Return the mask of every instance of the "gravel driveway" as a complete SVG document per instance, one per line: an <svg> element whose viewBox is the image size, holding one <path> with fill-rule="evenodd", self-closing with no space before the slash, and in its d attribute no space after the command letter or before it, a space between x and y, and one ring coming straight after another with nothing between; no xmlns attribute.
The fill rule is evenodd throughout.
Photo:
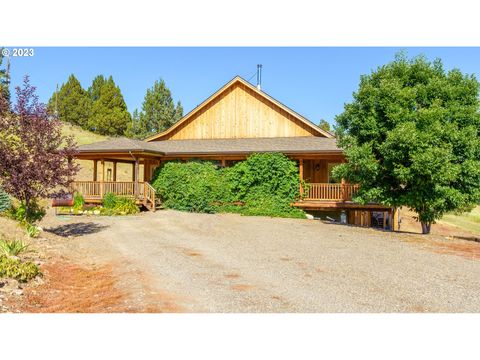
<svg viewBox="0 0 480 360"><path fill-rule="evenodd" d="M44 225L48 230L65 237L67 256L77 256L78 261L115 264L118 271L118 286L132 290L140 301L151 294L162 295L163 300L174 304L175 311L200 312L480 312L480 260L463 249L480 253L480 244L459 240L449 240L410 234L401 234L323 223L319 221L240 216L231 214L193 214L166 210L127 217L86 217L56 218L49 216ZM445 245L451 246L453 241L455 246L452 251L445 251Z"/></svg>

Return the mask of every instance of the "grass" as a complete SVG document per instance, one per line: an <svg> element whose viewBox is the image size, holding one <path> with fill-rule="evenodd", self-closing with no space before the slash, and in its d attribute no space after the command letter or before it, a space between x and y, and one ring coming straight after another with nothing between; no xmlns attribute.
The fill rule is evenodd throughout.
<svg viewBox="0 0 480 360"><path fill-rule="evenodd" d="M67 136L73 135L78 145L83 145L106 140L108 139L108 137L90 132L79 127L67 123L63 123L62 130L62 135Z"/></svg>
<svg viewBox="0 0 480 360"><path fill-rule="evenodd" d="M443 217L440 222L455 226L460 228L471 232L476 234L480 234L480 206L475 207L470 213L458 214L448 214Z"/></svg>

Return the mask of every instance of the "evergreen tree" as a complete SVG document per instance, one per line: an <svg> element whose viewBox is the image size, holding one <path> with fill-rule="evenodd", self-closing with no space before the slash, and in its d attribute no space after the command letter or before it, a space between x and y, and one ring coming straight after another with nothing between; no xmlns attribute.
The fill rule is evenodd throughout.
<svg viewBox="0 0 480 360"><path fill-rule="evenodd" d="M125 132L125 136L129 138L133 138L140 139L144 138L144 137L140 128L140 116L138 110L139 109L135 109L132 115L132 120L127 127L127 129Z"/></svg>
<svg viewBox="0 0 480 360"><path fill-rule="evenodd" d="M178 101L175 109L174 122L175 123L179 121L183 116L183 106L182 106L180 101Z"/></svg>
<svg viewBox="0 0 480 360"><path fill-rule="evenodd" d="M107 79L102 75L97 75L94 79L91 86L88 89L88 93L92 102L97 101L100 97L101 90L103 86L107 83Z"/></svg>
<svg viewBox="0 0 480 360"><path fill-rule="evenodd" d="M98 89L92 83L92 94L99 95L98 99L93 102L91 115L88 126L90 130L103 135L117 136L124 135L131 121L131 117L123 97L119 88L115 83L111 75L108 80Z"/></svg>
<svg viewBox="0 0 480 360"><path fill-rule="evenodd" d="M59 119L66 122L86 128L90 114L91 102L87 93L82 87L80 83L72 73L66 83L62 85L58 93L59 94L54 93L48 103L48 110L50 114L54 113L56 108L55 104L57 103L58 115Z"/></svg>
<svg viewBox="0 0 480 360"><path fill-rule="evenodd" d="M10 79L9 69L5 68L2 68L2 65L4 58L1 51L4 48L0 48L0 95L2 100L2 104L0 104L0 105L4 111L5 106L10 104L10 93L9 89Z"/></svg>
<svg viewBox="0 0 480 360"><path fill-rule="evenodd" d="M147 90L142 106L142 110L129 129L128 134L129 136L137 138L144 138L166 130L176 122L183 116L183 107L179 101L175 107L170 90L167 87L164 81L165 80L155 81L153 86Z"/></svg>
<svg viewBox="0 0 480 360"><path fill-rule="evenodd" d="M330 124L326 121L327 120L321 119L318 126L322 129L326 131L331 132L331 128Z"/></svg>

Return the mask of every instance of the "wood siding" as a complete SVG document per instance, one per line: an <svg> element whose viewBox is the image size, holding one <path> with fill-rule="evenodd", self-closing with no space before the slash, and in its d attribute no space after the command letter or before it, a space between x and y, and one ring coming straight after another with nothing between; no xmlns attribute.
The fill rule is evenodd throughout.
<svg viewBox="0 0 480 360"><path fill-rule="evenodd" d="M213 139L246 138L285 137L312 136L319 136L313 129L290 114L277 105L272 103L256 92L238 81L226 89L187 121L163 136L154 140L185 139Z"/></svg>

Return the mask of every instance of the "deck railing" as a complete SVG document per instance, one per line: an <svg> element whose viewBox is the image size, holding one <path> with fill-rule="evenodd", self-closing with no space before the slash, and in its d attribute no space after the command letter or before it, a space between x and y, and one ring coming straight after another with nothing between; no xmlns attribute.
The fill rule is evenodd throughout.
<svg viewBox="0 0 480 360"><path fill-rule="evenodd" d="M321 200L344 201L348 201L352 200L353 195L358 191L359 185L350 184L332 183L306 183L305 195L304 200Z"/></svg>
<svg viewBox="0 0 480 360"><path fill-rule="evenodd" d="M86 201L99 201L108 193L112 193L116 195L133 198L137 200L153 210L155 209L155 204L156 190L147 182L118 182L108 181L104 182L100 181L75 181L71 183L71 191L81 193Z"/></svg>
<svg viewBox="0 0 480 360"><path fill-rule="evenodd" d="M151 209L155 212L156 206L156 191L148 182L144 182L144 202L145 206L151 205Z"/></svg>

